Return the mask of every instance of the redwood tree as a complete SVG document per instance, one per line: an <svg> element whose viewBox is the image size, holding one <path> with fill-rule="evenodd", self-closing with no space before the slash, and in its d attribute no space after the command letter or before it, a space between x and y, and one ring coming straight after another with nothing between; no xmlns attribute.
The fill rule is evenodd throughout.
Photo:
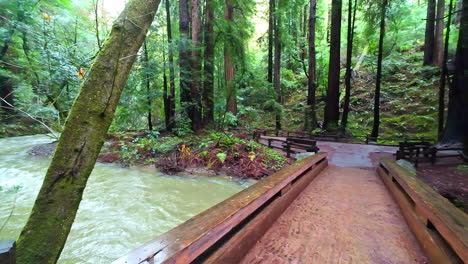
<svg viewBox="0 0 468 264"><path fill-rule="evenodd" d="M226 99L227 111L233 113L231 114L237 115L237 107L236 88L234 83L235 71L233 62L232 53L229 44L225 42L224 53L224 68L225 72L226 92ZM229 23L233 23L233 8L232 4L230 0L225 0L225 12L224 17ZM229 31L232 31L232 27L230 24L228 27ZM228 32L229 35L233 32Z"/></svg>
<svg viewBox="0 0 468 264"><path fill-rule="evenodd" d="M442 66L443 57L444 49L444 18L445 4L445 0L438 0L437 3L437 8L435 32L435 36L433 64L440 67Z"/></svg>
<svg viewBox="0 0 468 264"><path fill-rule="evenodd" d="M324 127L329 130L332 129L336 129L338 125L339 115L339 99L340 77L340 56L341 34L341 22L342 0L332 0L331 21L330 51L328 78L328 85L324 119Z"/></svg>
<svg viewBox="0 0 468 264"><path fill-rule="evenodd" d="M353 8L352 0L348 0L348 21L347 44L347 49L345 81L345 96L344 100L343 113L341 122L341 126L344 131L347 125L349 110L351 91L352 63L353 42L354 36L355 20L357 8L357 0L354 0L354 13Z"/></svg>
<svg viewBox="0 0 468 264"><path fill-rule="evenodd" d="M116 108L132 67L137 57L138 52L143 43L149 28L153 20L159 4L159 0L130 0L125 9L113 25L108 38L104 43L81 87L80 92L73 105L58 143L55 152L30 216L18 240L17 251L17 263L56 263L63 248L74 220L89 176L94 167L97 157L104 142L107 131L113 119Z"/></svg>
<svg viewBox="0 0 468 264"><path fill-rule="evenodd" d="M310 7L308 29L308 43L309 47L308 51L309 55L308 64L308 90L307 103L308 111L307 115L306 128L311 130L315 129L317 125L316 114L316 108L315 104L316 100L316 85L315 81L316 77L316 56L315 39L316 17L316 10L317 0L310 0Z"/></svg>
<svg viewBox="0 0 468 264"><path fill-rule="evenodd" d="M205 0L206 5L205 10L205 27L204 38L205 42L204 63L204 72L203 95L203 120L204 126L214 121L214 53L215 49L214 28L214 6L213 0Z"/></svg>
<svg viewBox="0 0 468 264"><path fill-rule="evenodd" d="M168 45L168 49L169 71L169 75L170 91L167 96L169 109L166 110L168 115L166 124L166 128L169 132L174 128L175 124L175 78L174 63L172 41L172 27L170 11L170 0L165 0L166 18L167 27Z"/></svg>
<svg viewBox="0 0 468 264"><path fill-rule="evenodd" d="M435 31L434 33L435 25L435 8L436 0L428 0L427 3L427 13L426 20L425 37L424 52L424 56L423 65L431 65L433 62L434 51Z"/></svg>
<svg viewBox="0 0 468 264"><path fill-rule="evenodd" d="M274 68L273 66L274 74L273 79L275 91L277 96L276 100L278 104L282 103L281 79L281 32L280 28L281 20L281 15L278 8L274 12ZM281 117L280 113L276 113L276 124L275 126L277 130L281 130Z"/></svg>
<svg viewBox="0 0 468 264"><path fill-rule="evenodd" d="M191 103L191 67L190 60L191 54L190 50L189 23L188 0L179 0L179 30L180 34L179 45L179 57L180 79L180 100L183 113L188 116L188 108Z"/></svg>
<svg viewBox="0 0 468 264"><path fill-rule="evenodd" d="M465 147L465 154L468 154L468 84L468 74L465 74L468 70L468 0L463 0L463 7L461 14L459 36L455 60L455 72L449 94L449 99L447 121L444 135L443 142L448 143L456 143L463 142Z"/></svg>
<svg viewBox="0 0 468 264"><path fill-rule="evenodd" d="M386 11L388 3L388 0L383 0L381 5L380 26L379 42L378 51L377 67L376 82L376 86L374 98L374 113L373 128L371 133L371 137L377 138L379 133L380 119L380 97L382 77L382 72L383 50L383 45L385 33L385 25Z"/></svg>
<svg viewBox="0 0 468 264"><path fill-rule="evenodd" d="M195 131L201 129L202 125L201 108L201 101L202 97L201 88L201 64L200 47L201 25L200 4L200 0L192 0L192 6L191 19L192 31L191 29L192 37L192 43L191 66L192 75L191 84L191 101L189 113L192 122L192 129Z"/></svg>

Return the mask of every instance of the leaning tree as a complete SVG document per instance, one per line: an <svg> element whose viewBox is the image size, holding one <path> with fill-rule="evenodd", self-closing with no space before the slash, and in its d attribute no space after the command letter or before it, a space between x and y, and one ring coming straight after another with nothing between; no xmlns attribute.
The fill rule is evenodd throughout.
<svg viewBox="0 0 468 264"><path fill-rule="evenodd" d="M93 169L108 129L113 119L117 105L133 64L144 41L159 5L160 0L130 0L121 14L113 24L111 32L98 54L88 74L72 107L60 139L29 219L20 236L17 249L18 263L37 263L55 263L58 259L63 248L77 212L89 175Z"/></svg>

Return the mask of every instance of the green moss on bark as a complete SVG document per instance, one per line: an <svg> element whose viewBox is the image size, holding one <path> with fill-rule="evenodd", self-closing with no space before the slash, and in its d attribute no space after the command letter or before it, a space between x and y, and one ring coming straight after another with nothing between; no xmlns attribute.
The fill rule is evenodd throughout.
<svg viewBox="0 0 468 264"><path fill-rule="evenodd" d="M89 176L94 166L108 129L112 121L116 107L130 71L159 5L160 0L131 0L113 26L110 34L92 66L88 76L82 86L79 94L73 105L51 163L29 219L20 236L17 248L17 262L21 264L39 263L54 263L58 260L74 220Z"/></svg>

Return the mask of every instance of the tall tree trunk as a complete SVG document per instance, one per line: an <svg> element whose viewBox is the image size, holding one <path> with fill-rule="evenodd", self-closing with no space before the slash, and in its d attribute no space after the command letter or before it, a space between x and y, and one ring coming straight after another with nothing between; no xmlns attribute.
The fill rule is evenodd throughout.
<svg viewBox="0 0 468 264"><path fill-rule="evenodd" d="M166 18L167 29L168 43L168 51L169 69L170 91L168 97L169 102L168 107L169 120L166 124L166 130L170 131L174 128L175 124L175 76L174 63L172 41L172 28L171 24L170 5L170 0L165 0Z"/></svg>
<svg viewBox="0 0 468 264"><path fill-rule="evenodd" d="M275 4L275 0L269 0L269 17L268 38L268 72L267 81L271 83L273 83L273 48L274 28L274 20Z"/></svg>
<svg viewBox="0 0 468 264"><path fill-rule="evenodd" d="M147 44L146 40L145 40L143 45L144 53L145 74L144 75L146 88L147 98L147 105L148 109L147 114L148 130L152 131L153 129L152 116L152 99L150 85L150 77L148 71L149 62L149 58Z"/></svg>
<svg viewBox="0 0 468 264"><path fill-rule="evenodd" d="M326 101L324 121L324 127L328 130L336 129L338 125L339 115L339 100L340 78L340 55L341 33L341 22L342 0L332 0L331 21L330 53L327 96Z"/></svg>
<svg viewBox="0 0 468 264"><path fill-rule="evenodd" d="M452 86L449 93L449 97L447 121L443 139L442 141L446 143L456 143L463 142L465 147L465 152L468 148L468 74L465 74L468 70L468 0L463 0L463 8L461 12L459 36L455 60L455 73L453 79Z"/></svg>
<svg viewBox="0 0 468 264"><path fill-rule="evenodd" d="M310 0L310 7L308 29L308 43L309 47L308 54L309 52L308 67L308 81L307 110L306 125L305 127L306 131L315 129L317 127L316 110L316 85L315 81L316 77L316 53L315 40L316 18L316 10L317 0Z"/></svg>
<svg viewBox="0 0 468 264"><path fill-rule="evenodd" d="M383 50L383 44L385 33L385 23L386 9L388 4L388 0L383 0L381 8L381 16L380 27L379 42L378 53L377 68L376 83L376 87L374 99L374 114L373 127L371 137L377 138L379 133L380 119L380 94L381 88L382 72Z"/></svg>
<svg viewBox="0 0 468 264"><path fill-rule="evenodd" d="M353 7L352 0L348 0L348 21L347 44L347 49L345 81L345 96L344 100L343 113L341 121L341 126L343 130L346 130L348 120L349 110L351 91L352 65L353 40L354 36L355 19L357 8L357 0L354 0L354 12Z"/></svg>
<svg viewBox="0 0 468 264"><path fill-rule="evenodd" d="M274 85L277 98L277 103L280 104L282 103L281 78L281 39L281 32L280 28L281 20L281 15L278 8L276 8L274 16L274 70ZM276 125L275 126L277 130L281 130L281 114L277 112L275 117L276 121Z"/></svg>
<svg viewBox="0 0 468 264"><path fill-rule="evenodd" d="M426 20L425 37L424 52L424 56L423 65L431 65L433 62L434 56L435 34L434 29L435 31L435 22L436 0L428 0L427 3L427 13Z"/></svg>
<svg viewBox="0 0 468 264"><path fill-rule="evenodd" d="M213 0L206 0L205 23L205 42L204 65L204 75L203 96L204 100L203 105L204 110L203 121L204 125L208 125L214 121L214 53L215 49L214 32L214 5Z"/></svg>
<svg viewBox="0 0 468 264"><path fill-rule="evenodd" d="M433 65L440 67L442 66L443 55L444 51L444 37L443 39L444 33L444 18L445 4L445 0L438 0L437 5L437 14L436 19L435 38Z"/></svg>
<svg viewBox="0 0 468 264"><path fill-rule="evenodd" d="M163 48L163 100L164 108L165 122L166 130L168 130L168 127L170 127L172 121L171 116L171 107L170 90L168 93L168 88L166 70L166 63L165 52Z"/></svg>
<svg viewBox="0 0 468 264"><path fill-rule="evenodd" d="M188 109L191 102L191 78L192 80L191 71L190 59L191 55L190 49L189 26L189 19L188 4L188 0L179 0L179 30L180 34L179 53L180 82L180 99L182 110L187 117L188 115Z"/></svg>
<svg viewBox="0 0 468 264"><path fill-rule="evenodd" d="M201 23L200 4L200 0L192 0L192 10L191 14L192 28L192 45L193 43L191 58L192 79L191 86L191 100L190 115L192 122L192 129L195 131L202 129L202 119L201 115L202 107L201 102L202 98L201 87L201 64L200 47Z"/></svg>
<svg viewBox="0 0 468 264"><path fill-rule="evenodd" d="M17 263L56 263L62 250L77 212L88 178L94 166L109 127L111 123L122 92L137 54L144 41L148 30L153 20L159 4L159 0L130 0L122 13L114 23L110 34L96 58L87 76L82 85L80 92L73 105L55 151L54 155L35 203L30 217L21 234L17 246Z"/></svg>
<svg viewBox="0 0 468 264"><path fill-rule="evenodd" d="M441 70L439 84L439 94L438 129L438 140L441 140L443 136L444 121L445 109L445 90L446 80L448 77L447 59L448 55L448 51L450 31L452 14L452 10L453 0L450 0L448 16L447 29L445 37L444 52L443 54Z"/></svg>
<svg viewBox="0 0 468 264"><path fill-rule="evenodd" d="M237 107L236 88L234 82L234 78L235 74L231 51L229 46L225 42L224 53L224 67L225 71L226 91L226 97L227 111L233 113L231 114L237 115ZM233 8L232 4L230 0L225 0L225 6L226 4L224 18L231 23L233 22ZM231 25L229 28L231 29Z"/></svg>

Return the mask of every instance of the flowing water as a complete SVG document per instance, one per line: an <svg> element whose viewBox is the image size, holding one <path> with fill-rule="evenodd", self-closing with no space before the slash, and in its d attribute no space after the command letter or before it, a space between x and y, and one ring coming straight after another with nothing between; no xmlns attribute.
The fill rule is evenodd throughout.
<svg viewBox="0 0 468 264"><path fill-rule="evenodd" d="M192 179L162 174L153 169L131 169L118 166L98 163L90 177L72 229L58 263L109 263L145 242L187 220L193 216L240 191L246 186L225 178L202 178ZM33 146L51 142L51 139L43 135L0 139L0 240L17 239L27 219L42 182L50 160L49 158L31 156L26 153Z"/></svg>

